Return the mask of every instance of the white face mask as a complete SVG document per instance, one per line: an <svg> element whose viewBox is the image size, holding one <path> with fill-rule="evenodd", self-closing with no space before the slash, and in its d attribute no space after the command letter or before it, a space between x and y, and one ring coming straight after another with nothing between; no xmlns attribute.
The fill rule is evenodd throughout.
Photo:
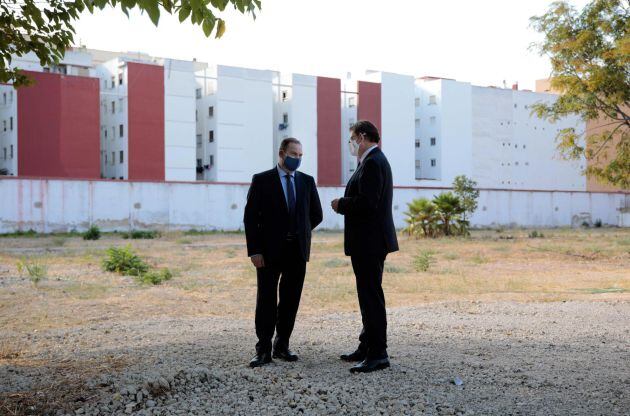
<svg viewBox="0 0 630 416"><path fill-rule="evenodd" d="M350 153L353 156L358 156L358 154L360 146L355 140L350 139L348 144Z"/></svg>

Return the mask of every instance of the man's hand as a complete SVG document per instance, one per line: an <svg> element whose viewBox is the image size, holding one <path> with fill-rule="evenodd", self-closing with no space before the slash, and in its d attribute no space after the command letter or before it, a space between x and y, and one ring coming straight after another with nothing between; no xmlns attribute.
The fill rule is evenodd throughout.
<svg viewBox="0 0 630 416"><path fill-rule="evenodd" d="M338 213L339 198L335 199L331 202L331 206L333 210L337 213Z"/></svg>
<svg viewBox="0 0 630 416"><path fill-rule="evenodd" d="M250 257L251 260L253 265L257 268L260 268L265 267L264 259L262 255L258 254L259 255L254 255Z"/></svg>

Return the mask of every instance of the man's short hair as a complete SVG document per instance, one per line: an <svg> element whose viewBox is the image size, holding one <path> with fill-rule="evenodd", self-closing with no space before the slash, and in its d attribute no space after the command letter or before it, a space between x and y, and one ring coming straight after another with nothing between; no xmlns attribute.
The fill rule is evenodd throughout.
<svg viewBox="0 0 630 416"><path fill-rule="evenodd" d="M350 130L357 135L363 134L368 140L374 143L380 143L380 135L378 130L374 124L369 121L365 120L359 120L350 127Z"/></svg>
<svg viewBox="0 0 630 416"><path fill-rule="evenodd" d="M297 139L292 137L288 137L288 138L283 139L280 145L280 149L279 150L286 152L287 149L291 143L300 144L301 146L301 142Z"/></svg>

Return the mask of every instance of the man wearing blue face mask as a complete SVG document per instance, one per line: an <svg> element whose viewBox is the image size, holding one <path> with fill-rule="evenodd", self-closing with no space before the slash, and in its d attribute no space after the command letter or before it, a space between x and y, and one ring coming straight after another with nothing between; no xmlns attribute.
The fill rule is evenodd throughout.
<svg viewBox="0 0 630 416"><path fill-rule="evenodd" d="M294 138L287 138L282 141L279 151L279 164L270 170L254 175L248 194L244 215L244 222L248 254L257 271L257 293L255 323L258 340L255 357L249 362L251 367L262 366L272 361L272 356L286 361L296 361L299 357L289 349L289 342L299 305L306 269L306 263L310 257L311 232L322 220L322 210L314 178L298 171L302 157L302 147L300 141ZM276 336L272 346L274 331Z"/></svg>

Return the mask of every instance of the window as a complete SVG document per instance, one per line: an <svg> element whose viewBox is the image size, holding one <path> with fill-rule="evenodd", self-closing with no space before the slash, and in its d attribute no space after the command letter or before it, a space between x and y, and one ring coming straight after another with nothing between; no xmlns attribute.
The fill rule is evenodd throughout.
<svg viewBox="0 0 630 416"><path fill-rule="evenodd" d="M3 148L4 160L7 160L7 148L5 147Z"/></svg>
<svg viewBox="0 0 630 416"><path fill-rule="evenodd" d="M356 105L356 97L349 97L348 103L349 107L355 107Z"/></svg>
<svg viewBox="0 0 630 416"><path fill-rule="evenodd" d="M201 134L197 134L196 137L196 142L198 147L200 147L202 144L202 136Z"/></svg>
<svg viewBox="0 0 630 416"><path fill-rule="evenodd" d="M209 143L213 143L214 141L214 131L212 130L210 130L208 136Z"/></svg>
<svg viewBox="0 0 630 416"><path fill-rule="evenodd" d="M6 93L7 92L3 93L3 104L6 105L7 103L7 97Z"/></svg>
<svg viewBox="0 0 630 416"><path fill-rule="evenodd" d="M119 137L123 137L124 132L124 128L123 124L120 124L119 127Z"/></svg>
<svg viewBox="0 0 630 416"><path fill-rule="evenodd" d="M107 152L106 154L105 152L105 164L109 163L108 162Z"/></svg>
<svg viewBox="0 0 630 416"><path fill-rule="evenodd" d="M104 137L107 138L108 136L108 132L106 128L104 131Z"/></svg>
<svg viewBox="0 0 630 416"><path fill-rule="evenodd" d="M417 118L415 120L415 127L418 128L419 128L420 124L420 120L421 119Z"/></svg>
<svg viewBox="0 0 630 416"><path fill-rule="evenodd" d="M434 167L436 166L436 159L431 159L431 166Z"/></svg>
<svg viewBox="0 0 630 416"><path fill-rule="evenodd" d="M430 141L430 145L433 146L437 145L436 144L436 139L435 137L431 137Z"/></svg>
<svg viewBox="0 0 630 416"><path fill-rule="evenodd" d="M114 114L115 112L115 101L112 101L111 104L111 113Z"/></svg>
<svg viewBox="0 0 630 416"><path fill-rule="evenodd" d="M415 107L419 107L420 105L420 98L415 98Z"/></svg>
<svg viewBox="0 0 630 416"><path fill-rule="evenodd" d="M415 165L416 169L419 169L421 166L421 161L419 160L415 160Z"/></svg>
<svg viewBox="0 0 630 416"><path fill-rule="evenodd" d="M115 163L115 153L113 150L111 153L111 165L113 166Z"/></svg>
<svg viewBox="0 0 630 416"><path fill-rule="evenodd" d="M6 133L7 129L7 125L6 120L3 120L3 131L5 131Z"/></svg>
<svg viewBox="0 0 630 416"><path fill-rule="evenodd" d="M215 156L211 155L209 157L209 166L214 166L214 157Z"/></svg>
<svg viewBox="0 0 630 416"><path fill-rule="evenodd" d="M14 146L12 145L10 145L10 158L13 159L14 155Z"/></svg>
<svg viewBox="0 0 630 416"><path fill-rule="evenodd" d="M10 120L10 130L13 131L13 118L11 115Z"/></svg>
<svg viewBox="0 0 630 416"><path fill-rule="evenodd" d="M415 147L418 148L420 147L420 141L421 140L417 139L415 141Z"/></svg>
<svg viewBox="0 0 630 416"><path fill-rule="evenodd" d="M435 124L436 120L436 118L437 117L433 116L431 117L430 118L430 124Z"/></svg>
<svg viewBox="0 0 630 416"><path fill-rule="evenodd" d="M214 108L213 106L209 106L208 111L208 115L209 117L213 117L214 115Z"/></svg>
<svg viewBox="0 0 630 416"><path fill-rule="evenodd" d="M120 98L118 100L118 112L122 112L123 110L123 100L124 99Z"/></svg>
<svg viewBox="0 0 630 416"><path fill-rule="evenodd" d="M197 168L201 168L202 166L202 161L203 163L202 159L196 159L196 164Z"/></svg>
<svg viewBox="0 0 630 416"><path fill-rule="evenodd" d="M123 84L123 75L121 71L118 75L118 84L121 85Z"/></svg>
<svg viewBox="0 0 630 416"><path fill-rule="evenodd" d="M13 101L13 91L10 91L9 94L9 102L12 103Z"/></svg>
<svg viewBox="0 0 630 416"><path fill-rule="evenodd" d="M107 87L107 80L104 79L103 82L103 89L106 89Z"/></svg>
<svg viewBox="0 0 630 416"><path fill-rule="evenodd" d="M115 88L116 83L116 79L113 75L111 78L111 87L112 89Z"/></svg>
<svg viewBox="0 0 630 416"><path fill-rule="evenodd" d="M195 120L198 121L198 110L195 110Z"/></svg>
<svg viewBox="0 0 630 416"><path fill-rule="evenodd" d="M196 97L196 99L201 99L202 95L202 92L201 88L197 88L195 91Z"/></svg>
<svg viewBox="0 0 630 416"><path fill-rule="evenodd" d="M119 153L119 163L122 164L123 164L124 160L124 152L121 150Z"/></svg>
<svg viewBox="0 0 630 416"><path fill-rule="evenodd" d="M281 93L281 99L283 102L287 101L288 97L288 91L284 90Z"/></svg>
<svg viewBox="0 0 630 416"><path fill-rule="evenodd" d="M436 103L436 97L435 95L431 95L430 97L429 95L429 105L435 105Z"/></svg>
<svg viewBox="0 0 630 416"><path fill-rule="evenodd" d="M288 123L288 113L284 113L283 116L283 124L287 125Z"/></svg>

